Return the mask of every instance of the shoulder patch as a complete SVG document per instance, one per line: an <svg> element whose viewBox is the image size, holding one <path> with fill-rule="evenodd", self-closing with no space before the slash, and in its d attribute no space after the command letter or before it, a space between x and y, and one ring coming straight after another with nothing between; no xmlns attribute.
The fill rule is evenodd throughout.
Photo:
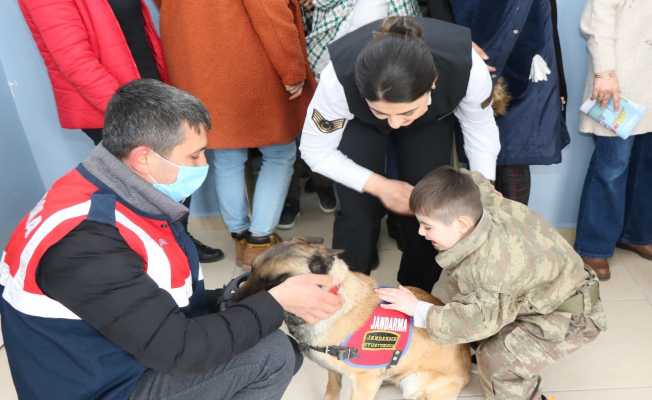
<svg viewBox="0 0 652 400"><path fill-rule="evenodd" d="M342 119L330 120L325 119L321 113L317 109L313 109L312 118L313 121L319 130L323 133L328 134L343 128L346 121L343 117Z"/></svg>

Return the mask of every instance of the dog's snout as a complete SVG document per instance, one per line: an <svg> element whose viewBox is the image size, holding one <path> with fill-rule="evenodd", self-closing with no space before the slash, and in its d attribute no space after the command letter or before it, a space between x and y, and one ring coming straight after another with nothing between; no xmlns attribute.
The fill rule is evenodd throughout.
<svg viewBox="0 0 652 400"><path fill-rule="evenodd" d="M312 273L319 274L326 274L329 272L332 265L334 261L334 256L330 255L325 255L317 253L311 256L308 263L309 268Z"/></svg>

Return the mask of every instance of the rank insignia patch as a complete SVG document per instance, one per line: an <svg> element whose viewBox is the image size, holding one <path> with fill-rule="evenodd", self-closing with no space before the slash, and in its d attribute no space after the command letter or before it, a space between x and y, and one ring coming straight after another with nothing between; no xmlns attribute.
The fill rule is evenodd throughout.
<svg viewBox="0 0 652 400"><path fill-rule="evenodd" d="M344 118L335 120L329 120L325 119L317 109L313 109L312 118L313 121L319 130L324 133L331 133L335 131L343 128L346 121Z"/></svg>

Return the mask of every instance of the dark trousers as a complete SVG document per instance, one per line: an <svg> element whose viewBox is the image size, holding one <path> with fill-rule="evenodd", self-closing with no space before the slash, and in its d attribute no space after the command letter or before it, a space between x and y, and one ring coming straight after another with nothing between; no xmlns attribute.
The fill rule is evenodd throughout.
<svg viewBox="0 0 652 400"><path fill-rule="evenodd" d="M497 167L495 186L498 191L502 193L504 197L521 203L525 205L528 205L530 194L531 180L530 165L502 165Z"/></svg>
<svg viewBox="0 0 652 400"><path fill-rule="evenodd" d="M293 175L291 180L286 198L286 207L290 207L296 210L300 210L301 184L301 178L308 178L312 187L316 192L332 190L332 181L325 177L310 170L301 158L299 154L297 154L297 158L294 164L294 168Z"/></svg>
<svg viewBox="0 0 652 400"><path fill-rule="evenodd" d="M450 118L435 124L416 124L385 134L373 127L354 119L349 122L340 144L340 150L357 163L381 175L385 174L388 145L395 146L397 158L398 178L414 185L425 175L438 166L450 164L452 140L452 122ZM336 191L339 203L334 225L333 248L346 250L342 256L352 270L369 274L378 263L377 242L380 231L380 222L386 211L378 198L365 193L361 193L336 183ZM401 284L419 287L429 292L440 275L441 269L434 261L436 253L431 243L418 235L418 222L414 216L398 216L403 253L397 279Z"/></svg>
<svg viewBox="0 0 652 400"><path fill-rule="evenodd" d="M281 398L292 377L298 371L303 358L295 349L284 333L277 331L267 336L252 348L235 356L228 362L203 373L170 374L147 369L139 380L134 391L129 400L214 400L218 399L251 400L276 400Z"/></svg>

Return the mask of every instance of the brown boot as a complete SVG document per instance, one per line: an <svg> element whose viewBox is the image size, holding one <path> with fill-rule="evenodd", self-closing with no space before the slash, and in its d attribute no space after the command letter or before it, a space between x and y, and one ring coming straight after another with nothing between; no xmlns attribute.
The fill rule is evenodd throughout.
<svg viewBox="0 0 652 400"><path fill-rule="evenodd" d="M230 233L234 241L235 253L235 259L236 265L242 268L243 266L245 248L247 243L246 239L247 239L249 233L250 232L246 231L241 233Z"/></svg>
<svg viewBox="0 0 652 400"><path fill-rule="evenodd" d="M281 237L275 233L264 237L257 237L249 236L246 240L243 255L241 269L250 270L253 263L257 256L266 250L283 241Z"/></svg>
<svg viewBox="0 0 652 400"><path fill-rule="evenodd" d="M620 248L628 250L636 253L640 256L648 260L652 260L652 244L642 245L637 245L620 242L615 245Z"/></svg>
<svg viewBox="0 0 652 400"><path fill-rule="evenodd" d="M611 275L610 272L610 267L608 262L606 258L600 258L586 257L582 256L583 263L593 269L600 281L605 281L609 280Z"/></svg>

